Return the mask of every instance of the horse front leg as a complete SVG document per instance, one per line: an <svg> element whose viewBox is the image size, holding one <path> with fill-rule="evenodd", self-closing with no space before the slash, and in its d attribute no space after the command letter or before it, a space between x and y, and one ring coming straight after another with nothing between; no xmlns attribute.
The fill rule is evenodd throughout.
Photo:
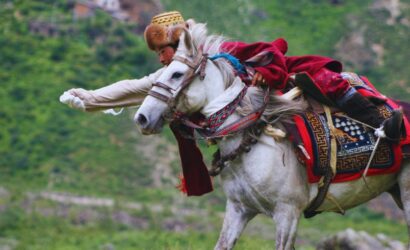
<svg viewBox="0 0 410 250"><path fill-rule="evenodd" d="M256 213L248 211L241 205L232 201L228 199L226 206L226 210L223 225L218 241L215 247L215 250L223 250L232 249L246 225L256 214Z"/></svg>
<svg viewBox="0 0 410 250"><path fill-rule="evenodd" d="M297 228L301 213L300 209L293 205L284 203L278 203L275 208L273 218L276 224L276 250L289 250L294 249L294 244L296 236Z"/></svg>

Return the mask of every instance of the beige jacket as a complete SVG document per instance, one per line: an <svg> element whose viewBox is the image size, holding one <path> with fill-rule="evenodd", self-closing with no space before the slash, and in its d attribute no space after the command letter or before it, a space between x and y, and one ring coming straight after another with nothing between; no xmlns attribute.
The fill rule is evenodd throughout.
<svg viewBox="0 0 410 250"><path fill-rule="evenodd" d="M71 89L67 92L79 98L84 102L85 110L89 112L119 107L136 106L141 104L153 84L161 74L165 68L165 66L155 72L140 79L127 80L123 80L101 88L94 90L87 90L80 88Z"/></svg>

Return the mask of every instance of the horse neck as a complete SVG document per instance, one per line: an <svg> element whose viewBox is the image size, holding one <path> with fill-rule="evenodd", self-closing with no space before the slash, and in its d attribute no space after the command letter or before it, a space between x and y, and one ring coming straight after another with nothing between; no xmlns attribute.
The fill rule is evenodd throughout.
<svg viewBox="0 0 410 250"><path fill-rule="evenodd" d="M235 99L243 89L245 85L238 76L236 77L231 85L227 89L220 74L220 77L210 79L206 88L207 103L205 105L202 109L201 112L206 118L225 107Z"/></svg>
<svg viewBox="0 0 410 250"><path fill-rule="evenodd" d="M208 79L202 84L206 85L205 89L207 100L207 102L203 108L202 107L201 113L207 118L216 112L222 109L232 102L241 92L246 86L239 77L235 77L232 83L227 87L225 86L229 85L225 83L222 74L219 69L213 63L209 63L206 74ZM238 135L225 137L221 140L219 140L218 145L220 149L222 154L229 153L241 144L242 133L239 133ZM240 119L241 117L237 112L233 112L221 126L221 128L236 121Z"/></svg>

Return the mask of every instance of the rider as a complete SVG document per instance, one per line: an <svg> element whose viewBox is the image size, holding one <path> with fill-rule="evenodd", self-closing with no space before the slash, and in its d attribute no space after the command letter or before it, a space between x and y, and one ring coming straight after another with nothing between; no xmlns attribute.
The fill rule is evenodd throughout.
<svg viewBox="0 0 410 250"><path fill-rule="evenodd" d="M247 65L252 66L253 73L247 75L242 73L241 77L250 85L266 84L275 89L283 89L288 85L290 75L301 72L306 72L320 92L353 118L377 128L383 125L388 139L396 143L400 141L402 120L402 112L394 111L392 117L386 120L380 115L376 106L367 98L358 93L341 75L342 67L341 63L333 59L319 56L285 56L287 49L287 42L283 39L278 39L272 42L259 42L248 44L241 42L225 42L222 46L222 50L231 54ZM96 90L72 89L68 91L71 95L78 97L82 102L72 103L73 107L82 109L86 111L93 111L117 107L132 106L140 104L153 84L165 68L171 62L179 41L179 36L184 26L189 26L189 21L185 22L181 14L175 10L154 16L144 32L144 36L149 48L157 53L160 62L164 67L151 74L140 79L128 80L123 80Z"/></svg>
<svg viewBox="0 0 410 250"><path fill-rule="evenodd" d="M319 88L324 94L335 102L352 117L376 127L384 123L387 136L397 141L399 140L402 117L401 113L396 112L391 119L385 121L378 113L375 105L359 94L340 76L341 64L333 59L317 56L286 57L287 43L284 39L278 39L272 42L260 42L249 44L238 42L225 42L221 49L236 57L243 63L251 67L251 73L247 75L241 75L245 82L251 85L261 85L266 84L277 89L284 89L288 84L289 76L303 71L308 73ZM151 23L144 32L144 36L149 48L157 53L160 63L165 66L151 74L140 79L123 80L96 90L71 89L66 92L72 96L64 101L72 107L87 111L103 110L118 107L133 106L141 104L153 84L163 71L171 62L179 43L179 35L184 27L188 27L191 21L185 22L181 14L175 11L160 14L153 17ZM202 160L202 156L194 141L182 137L177 131L173 129L178 141L183 171L188 195L200 195L212 191L212 187L206 167Z"/></svg>

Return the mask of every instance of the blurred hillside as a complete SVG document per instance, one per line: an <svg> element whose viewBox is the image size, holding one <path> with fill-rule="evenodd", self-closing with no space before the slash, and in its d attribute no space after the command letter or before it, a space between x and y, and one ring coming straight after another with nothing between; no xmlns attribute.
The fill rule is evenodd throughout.
<svg viewBox="0 0 410 250"><path fill-rule="evenodd" d="M122 116L112 117L99 113L89 114L67 108L58 102L59 95L69 88L76 87L94 89L122 79L140 78L159 67L154 53L148 51L140 33L152 15L162 10L180 10L186 18L193 17L198 21L207 22L212 32L221 33L234 39L248 41L271 40L283 36L289 41L289 55L318 54L335 57L346 65L346 69L367 75L374 84L388 96L410 101L409 69L410 1L365 0L355 3L343 0L260 1L234 0L225 2L192 0L120 0L115 11L99 6L74 12L88 1L60 0L1 0L0 8L0 156L0 245L17 249L210 249L216 240L224 207L224 197L215 179L215 193L198 198L185 198L176 188L180 168L174 140L168 130L161 136L141 137L131 120L136 108L130 108ZM382 232L395 239L406 240L405 226L397 220L390 220L364 207L360 207L344 218L327 215L302 222L298 249L312 249L322 235L317 229L319 225L328 234L351 226L374 233ZM269 220L260 220L250 225L237 249L271 249L274 227ZM213 150L204 148L208 161ZM330 219L336 221L331 225L323 225Z"/></svg>

